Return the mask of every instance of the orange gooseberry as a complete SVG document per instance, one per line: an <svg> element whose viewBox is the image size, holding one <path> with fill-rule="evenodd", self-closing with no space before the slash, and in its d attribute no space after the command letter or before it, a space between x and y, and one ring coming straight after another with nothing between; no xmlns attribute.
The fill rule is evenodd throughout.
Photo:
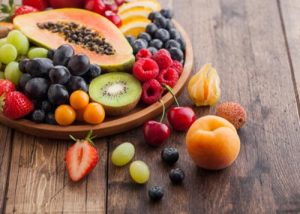
<svg viewBox="0 0 300 214"><path fill-rule="evenodd" d="M101 104L93 102L89 104L88 104L84 111L83 117L85 122L92 124L99 124L103 122L105 118L105 111Z"/></svg>
<svg viewBox="0 0 300 214"><path fill-rule="evenodd" d="M60 106L56 108L55 113L55 118L56 122L60 125L65 126L72 124L75 120L76 116L76 112L75 111L71 106L67 105L60 105Z"/></svg>
<svg viewBox="0 0 300 214"><path fill-rule="evenodd" d="M85 108L89 103L89 95L85 92L81 90L76 90L78 91L75 91L71 94L70 99L70 103L73 108L74 109L76 110Z"/></svg>

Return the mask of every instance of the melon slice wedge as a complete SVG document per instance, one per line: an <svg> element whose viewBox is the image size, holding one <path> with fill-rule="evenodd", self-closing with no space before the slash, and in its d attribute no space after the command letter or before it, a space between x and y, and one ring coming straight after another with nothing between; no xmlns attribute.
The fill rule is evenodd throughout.
<svg viewBox="0 0 300 214"><path fill-rule="evenodd" d="M18 16L14 20L14 26L25 34L32 42L49 49L55 49L64 44L70 44L74 49L76 53L86 54L90 59L91 63L100 65L103 70L108 72L117 71L125 71L132 68L134 61L134 55L131 47L121 31L112 23L104 17L98 14L85 10L69 8L32 13ZM111 55L100 54L89 50L88 49L76 44L67 42L61 33L53 33L45 29L41 29L36 25L39 23L45 23L47 22L72 22L84 26L97 32L101 37L106 39L107 42L111 44L115 51L115 54Z"/></svg>

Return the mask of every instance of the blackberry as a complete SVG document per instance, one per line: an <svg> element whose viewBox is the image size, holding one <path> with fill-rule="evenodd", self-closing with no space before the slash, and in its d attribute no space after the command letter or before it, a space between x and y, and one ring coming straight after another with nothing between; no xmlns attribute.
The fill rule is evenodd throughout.
<svg viewBox="0 0 300 214"><path fill-rule="evenodd" d="M160 12L163 17L164 15L164 17L169 19L173 18L174 15L172 10L168 9L162 9Z"/></svg>
<svg viewBox="0 0 300 214"><path fill-rule="evenodd" d="M43 123L45 118L45 112L42 110L35 110L32 114L32 121L33 121L37 123Z"/></svg>
<svg viewBox="0 0 300 214"><path fill-rule="evenodd" d="M170 148L164 148L161 153L161 157L163 161L167 163L168 165L172 165L176 163L177 162L179 158L179 154L176 148L168 147Z"/></svg>
<svg viewBox="0 0 300 214"><path fill-rule="evenodd" d="M162 199L164 195L164 191L162 187L158 186L153 186L153 188L152 186L148 192L148 195L151 200L154 201L158 201Z"/></svg>
<svg viewBox="0 0 300 214"><path fill-rule="evenodd" d="M53 125L57 124L55 118L55 117L53 113L47 113L45 118L45 122L48 124L52 124Z"/></svg>
<svg viewBox="0 0 300 214"><path fill-rule="evenodd" d="M149 23L151 24L147 25L146 30L147 33L153 36L154 36L156 32L158 29L158 27L153 23Z"/></svg>
<svg viewBox="0 0 300 214"><path fill-rule="evenodd" d="M158 39L159 39L163 42L165 42L170 39L170 35L168 31L164 29L160 28L162 29L157 30L155 34L155 38Z"/></svg>
<svg viewBox="0 0 300 214"><path fill-rule="evenodd" d="M45 100L41 102L41 110L45 111L43 112L48 112L52 111L52 106L50 102L46 100Z"/></svg>
<svg viewBox="0 0 300 214"><path fill-rule="evenodd" d="M140 33L138 37L139 39L143 39L147 41L148 42L150 42L152 38L151 39L151 35L145 32L141 32L143 33Z"/></svg>
<svg viewBox="0 0 300 214"><path fill-rule="evenodd" d="M153 47L159 50L160 49L163 47L163 42L162 41L158 39L153 39L155 40L150 41L149 46L152 47Z"/></svg>
<svg viewBox="0 0 300 214"><path fill-rule="evenodd" d="M185 174L183 170L179 168L175 168L177 169L172 169L169 174L169 177L172 183L176 185L177 184L181 184L183 181L185 177Z"/></svg>

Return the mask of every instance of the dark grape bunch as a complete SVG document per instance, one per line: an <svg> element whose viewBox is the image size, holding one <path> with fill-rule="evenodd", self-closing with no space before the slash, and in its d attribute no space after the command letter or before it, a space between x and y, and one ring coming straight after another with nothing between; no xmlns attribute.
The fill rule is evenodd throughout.
<svg viewBox="0 0 300 214"><path fill-rule="evenodd" d="M148 18L152 21L146 28L146 32L141 32L137 38L135 38L132 36L127 36L127 39L133 49L135 55L140 49L146 48L151 51L152 55L162 48L167 49L170 53L173 60L176 60L182 63L184 62L185 43L180 33L176 28L172 20L173 16L173 12L167 9L163 9L159 12L151 12Z"/></svg>
<svg viewBox="0 0 300 214"><path fill-rule="evenodd" d="M19 64L19 68L23 73L18 87L22 91L32 100L34 101L35 109L28 119L30 119L35 122L42 123L55 124L54 112L57 106L69 103L69 97L71 93L77 90L82 90L86 92L88 91L88 85L90 81L101 74L101 70L98 65L90 64L89 58L85 55L75 55L73 48L69 45L61 45L58 49L49 51L48 58L23 59Z"/></svg>

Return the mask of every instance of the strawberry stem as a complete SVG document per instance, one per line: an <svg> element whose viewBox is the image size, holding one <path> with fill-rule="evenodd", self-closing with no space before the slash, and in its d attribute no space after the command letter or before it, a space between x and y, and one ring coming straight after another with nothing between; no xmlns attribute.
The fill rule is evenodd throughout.
<svg viewBox="0 0 300 214"><path fill-rule="evenodd" d="M165 115L165 106L163 101L161 100L158 101L162 104L163 110L163 111L160 121L162 123L164 119Z"/></svg>
<svg viewBox="0 0 300 214"><path fill-rule="evenodd" d="M172 88L166 84L163 84L164 87L170 92L174 99L178 107L180 107L180 105L176 97Z"/></svg>

